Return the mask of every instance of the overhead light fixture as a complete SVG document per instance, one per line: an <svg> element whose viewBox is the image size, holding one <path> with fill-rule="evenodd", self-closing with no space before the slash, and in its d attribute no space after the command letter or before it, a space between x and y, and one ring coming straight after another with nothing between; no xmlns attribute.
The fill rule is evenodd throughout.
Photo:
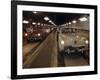
<svg viewBox="0 0 100 80"><path fill-rule="evenodd" d="M67 23L70 24L71 24L71 22Z"/></svg>
<svg viewBox="0 0 100 80"><path fill-rule="evenodd" d="M37 14L37 12L35 11L32 12L35 14Z"/></svg>
<svg viewBox="0 0 100 80"><path fill-rule="evenodd" d="M44 16L44 20L47 21L50 19L46 16L45 18Z"/></svg>
<svg viewBox="0 0 100 80"><path fill-rule="evenodd" d="M37 23L34 22L31 24L35 25Z"/></svg>
<svg viewBox="0 0 100 80"><path fill-rule="evenodd" d="M49 33L50 31L50 29L46 29L46 33Z"/></svg>
<svg viewBox="0 0 100 80"><path fill-rule="evenodd" d="M75 24L75 23L78 21L74 20L71 22Z"/></svg>
<svg viewBox="0 0 100 80"><path fill-rule="evenodd" d="M55 26L57 25L53 22L50 23Z"/></svg>
<svg viewBox="0 0 100 80"><path fill-rule="evenodd" d="M40 25L43 26L43 24Z"/></svg>
<svg viewBox="0 0 100 80"><path fill-rule="evenodd" d="M53 23L51 22L53 21L49 20L50 23Z"/></svg>
<svg viewBox="0 0 100 80"><path fill-rule="evenodd" d="M25 20L24 19L23 23L28 24L30 22Z"/></svg>
<svg viewBox="0 0 100 80"><path fill-rule="evenodd" d="M40 23L37 23L37 25L40 25Z"/></svg>
<svg viewBox="0 0 100 80"><path fill-rule="evenodd" d="M85 17L80 18L78 19L83 22L83 21L87 21L87 18Z"/></svg>

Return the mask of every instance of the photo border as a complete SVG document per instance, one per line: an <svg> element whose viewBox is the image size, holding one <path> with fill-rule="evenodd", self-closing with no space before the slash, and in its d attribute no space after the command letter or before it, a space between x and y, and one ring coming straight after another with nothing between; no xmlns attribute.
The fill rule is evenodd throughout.
<svg viewBox="0 0 100 80"><path fill-rule="evenodd" d="M48 77L52 77L67 76L82 75L97 74L97 6L95 5L85 5L75 4L71 4L55 3L40 2L26 1L11 1L11 77L12 79L16 79L31 78L37 78ZM42 74L36 74L32 75L34 74L26 75L18 75L17 72L17 5L29 5L33 6L32 5L38 6L42 6L57 7L62 7L66 8L66 7L70 8L74 8L89 9L94 9L94 28L95 26L94 31L94 54L95 52L94 57L94 71L90 71L76 72L69 72L65 73L67 72L60 73L56 73Z"/></svg>

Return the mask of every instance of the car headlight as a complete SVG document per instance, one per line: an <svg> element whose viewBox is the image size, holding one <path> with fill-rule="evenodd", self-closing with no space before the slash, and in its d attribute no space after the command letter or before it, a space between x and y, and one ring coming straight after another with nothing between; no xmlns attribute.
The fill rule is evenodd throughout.
<svg viewBox="0 0 100 80"><path fill-rule="evenodd" d="M64 45L64 41L62 40L61 39L61 44Z"/></svg>
<svg viewBox="0 0 100 80"><path fill-rule="evenodd" d="M85 44L88 44L89 43L87 39L85 42Z"/></svg>
<svg viewBox="0 0 100 80"><path fill-rule="evenodd" d="M40 36L40 33L38 33L37 36Z"/></svg>
<svg viewBox="0 0 100 80"><path fill-rule="evenodd" d="M26 32L25 34L26 38L28 35Z"/></svg>

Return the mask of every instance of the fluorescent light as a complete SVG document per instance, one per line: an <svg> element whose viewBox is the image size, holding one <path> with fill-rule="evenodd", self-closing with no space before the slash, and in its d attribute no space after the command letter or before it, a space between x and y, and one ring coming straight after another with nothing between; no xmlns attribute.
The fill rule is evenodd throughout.
<svg viewBox="0 0 100 80"><path fill-rule="evenodd" d="M34 22L31 24L35 25L37 23Z"/></svg>
<svg viewBox="0 0 100 80"><path fill-rule="evenodd" d="M71 24L71 22L67 23L70 24Z"/></svg>
<svg viewBox="0 0 100 80"><path fill-rule="evenodd" d="M46 29L46 32L49 33L50 31L50 29Z"/></svg>
<svg viewBox="0 0 100 80"><path fill-rule="evenodd" d="M75 23L78 21L74 20L71 22L75 24Z"/></svg>
<svg viewBox="0 0 100 80"><path fill-rule="evenodd" d="M23 23L28 24L30 22L25 20L24 19Z"/></svg>
<svg viewBox="0 0 100 80"><path fill-rule="evenodd" d="M51 22L53 21L49 20L50 23L53 23Z"/></svg>
<svg viewBox="0 0 100 80"><path fill-rule="evenodd" d="M37 25L40 25L40 23L37 23Z"/></svg>
<svg viewBox="0 0 100 80"><path fill-rule="evenodd" d="M35 11L32 12L35 14L37 14L37 12Z"/></svg>
<svg viewBox="0 0 100 80"><path fill-rule="evenodd" d="M87 18L85 17L80 18L78 19L83 22L83 21L87 21Z"/></svg>
<svg viewBox="0 0 100 80"><path fill-rule="evenodd" d="M44 24L41 24L42 27Z"/></svg>
<svg viewBox="0 0 100 80"><path fill-rule="evenodd" d="M44 20L48 21L50 19L47 17L48 16L44 17Z"/></svg>

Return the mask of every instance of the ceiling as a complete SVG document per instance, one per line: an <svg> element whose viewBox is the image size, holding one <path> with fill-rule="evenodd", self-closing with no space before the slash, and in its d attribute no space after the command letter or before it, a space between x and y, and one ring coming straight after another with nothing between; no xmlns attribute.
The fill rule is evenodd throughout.
<svg viewBox="0 0 100 80"><path fill-rule="evenodd" d="M51 24L49 22L44 20L44 17L47 16L48 16L50 20L51 20L57 25L61 25L65 23L73 20L77 20L81 17L85 15L85 16L89 16L89 14L82 14L76 13L78 14L74 13L61 13L57 12L59 13L55 12L57 13L53 12L41 12L41 11L36 13L35 15L33 12L34 11L23 11L23 20L28 20L29 21L38 23L38 22L46 24Z"/></svg>

